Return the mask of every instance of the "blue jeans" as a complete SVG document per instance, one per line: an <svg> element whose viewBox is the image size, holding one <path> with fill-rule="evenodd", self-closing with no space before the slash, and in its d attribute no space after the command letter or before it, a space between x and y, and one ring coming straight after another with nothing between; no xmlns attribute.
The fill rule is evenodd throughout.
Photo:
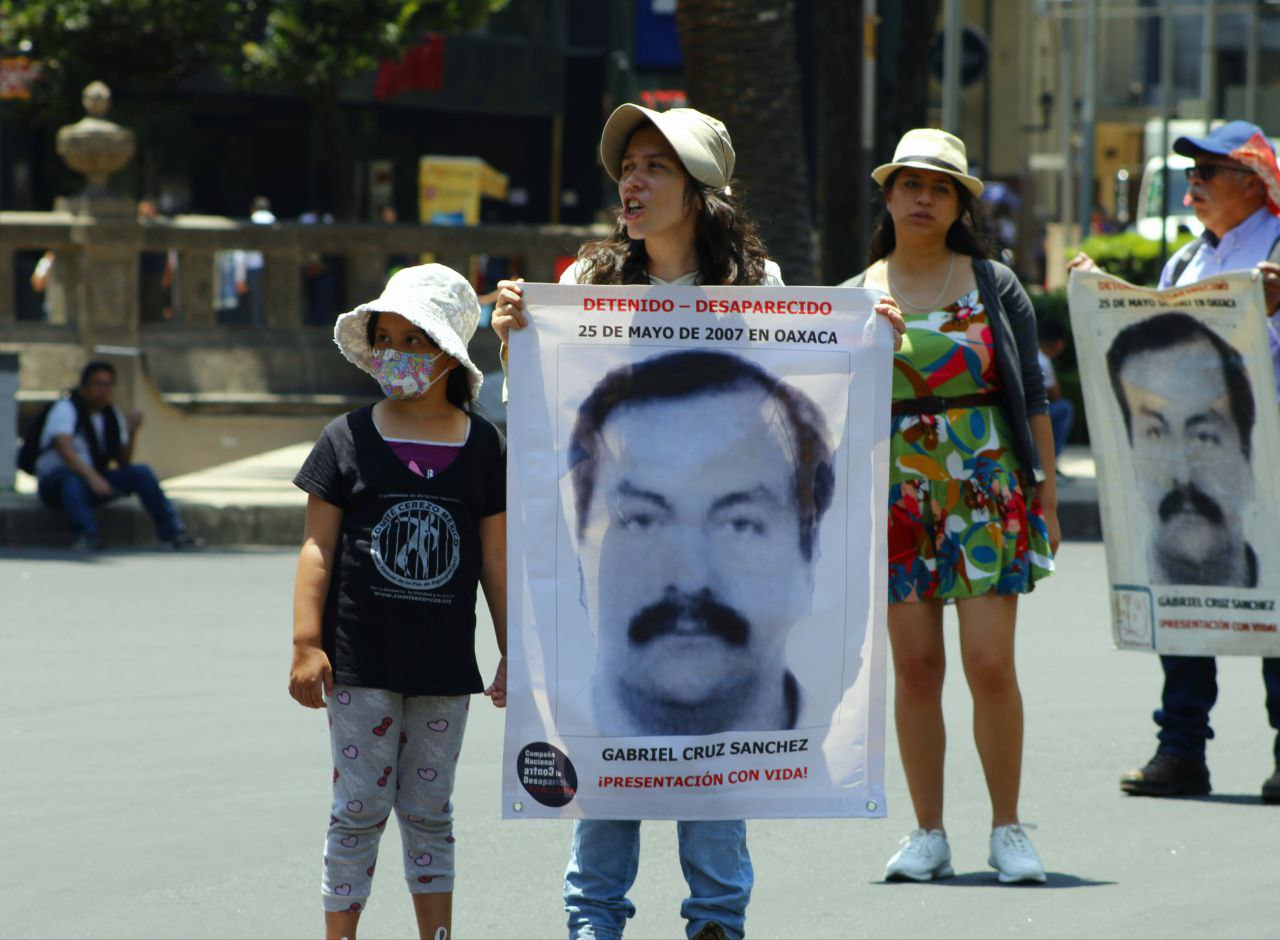
<svg viewBox="0 0 1280 940"><path fill-rule="evenodd" d="M570 940L592 938L615 940L622 937L626 921L636 910L626 896L637 875L640 843L639 821L581 820L575 822L571 855L565 877L564 890ZM687 920L686 935L691 938L711 921L720 925L731 940L741 940L744 934L746 909L753 885L753 871L746 843L746 826L744 821L681 821L677 823L680 863L691 894L681 905L681 914Z"/></svg>
<svg viewBox="0 0 1280 940"><path fill-rule="evenodd" d="M1072 402L1064 397L1049 403L1049 415L1053 437L1055 457L1061 453L1071 427L1074 415L1074 407Z"/></svg>
<svg viewBox="0 0 1280 940"><path fill-rule="evenodd" d="M1201 761L1205 759L1205 743L1215 735L1209 724L1209 713L1217 699L1216 663L1214 657L1160 656L1165 677L1162 695L1162 707L1153 714L1154 719L1161 729L1158 735L1160 752ZM1262 670L1266 696L1266 707L1270 725L1278 732L1273 746L1276 765L1280 768L1280 658L1262 658Z"/></svg>
<svg viewBox="0 0 1280 940"><path fill-rule="evenodd" d="M94 506L124 495L137 494L154 522L158 538L166 541L174 539L185 530L172 504L164 494L156 477L150 467L144 464L131 464L126 466L105 471L102 475L111 485L117 496L103 498L94 494L85 480L67 466L61 466L40 477L38 483L39 498L46 504L65 513L75 535L97 538L99 530L93 511Z"/></svg>

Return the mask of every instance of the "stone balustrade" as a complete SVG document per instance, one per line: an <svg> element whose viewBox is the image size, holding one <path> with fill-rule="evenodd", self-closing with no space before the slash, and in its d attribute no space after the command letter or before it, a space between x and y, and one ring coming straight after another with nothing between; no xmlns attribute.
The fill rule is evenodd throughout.
<svg viewBox="0 0 1280 940"><path fill-rule="evenodd" d="M529 281L553 280L557 259L574 254L582 241L602 236L604 228L556 226L450 226L363 224L254 224L208 215L146 221L65 213L0 212L0 350L16 351L22 356L21 385L25 397L45 397L68 385L77 367L97 348L137 349L164 397L181 407L196 407L201 400L234 410L237 402L273 401L282 407L308 398L348 394L358 379L331 362L331 325L307 322L303 267L318 255L341 259L343 293L336 299L339 312L378 295L386 280L389 257L429 255L466 274L475 255L505 256L514 259L515 269ZM263 253L263 324L230 324L220 321L215 297L217 254L239 248ZM138 263L143 252L174 252L178 261L172 291L173 319L143 322ZM43 321L18 318L16 253L51 250L56 258ZM496 368L496 342L482 330L474 342L473 354L484 368Z"/></svg>

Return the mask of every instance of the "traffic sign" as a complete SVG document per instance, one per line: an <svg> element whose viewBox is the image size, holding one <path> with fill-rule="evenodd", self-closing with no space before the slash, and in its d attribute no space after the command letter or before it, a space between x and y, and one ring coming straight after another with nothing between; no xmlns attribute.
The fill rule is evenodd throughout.
<svg viewBox="0 0 1280 940"><path fill-rule="evenodd" d="M980 78L986 70L989 59L989 41L983 33L971 26L963 26L961 33L960 70L960 82L963 87L970 86ZM940 81L944 81L943 66L943 56L944 36L943 32L937 32L931 42L929 52L929 67L932 74Z"/></svg>

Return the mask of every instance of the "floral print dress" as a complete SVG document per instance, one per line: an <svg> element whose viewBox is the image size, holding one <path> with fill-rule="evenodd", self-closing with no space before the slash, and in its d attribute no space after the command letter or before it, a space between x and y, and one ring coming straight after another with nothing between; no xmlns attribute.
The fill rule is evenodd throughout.
<svg viewBox="0 0 1280 940"><path fill-rule="evenodd" d="M1028 592L1054 569L1047 529L1029 474L1019 464L1005 411L997 404L949 409L939 414L893 415L890 449L889 600L893 603L933 598L951 601L988 593L1009 594ZM926 396L953 397L998 391L999 379L987 311L976 288L945 308L930 313L905 315L907 330L900 350L895 355L892 394L894 401Z"/></svg>

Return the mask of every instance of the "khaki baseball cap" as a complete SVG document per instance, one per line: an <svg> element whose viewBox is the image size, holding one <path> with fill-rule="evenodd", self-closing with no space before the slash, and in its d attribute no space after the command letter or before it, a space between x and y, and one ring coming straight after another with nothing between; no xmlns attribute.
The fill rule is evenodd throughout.
<svg viewBox="0 0 1280 940"><path fill-rule="evenodd" d="M735 154L729 134L723 123L692 108L677 108L660 112L629 103L620 106L611 114L603 129L600 144L600 155L606 172L615 182L619 179L621 162L628 140L637 127L647 121L652 123L671 145L687 172L695 179L715 189L727 189L732 177L735 164Z"/></svg>

